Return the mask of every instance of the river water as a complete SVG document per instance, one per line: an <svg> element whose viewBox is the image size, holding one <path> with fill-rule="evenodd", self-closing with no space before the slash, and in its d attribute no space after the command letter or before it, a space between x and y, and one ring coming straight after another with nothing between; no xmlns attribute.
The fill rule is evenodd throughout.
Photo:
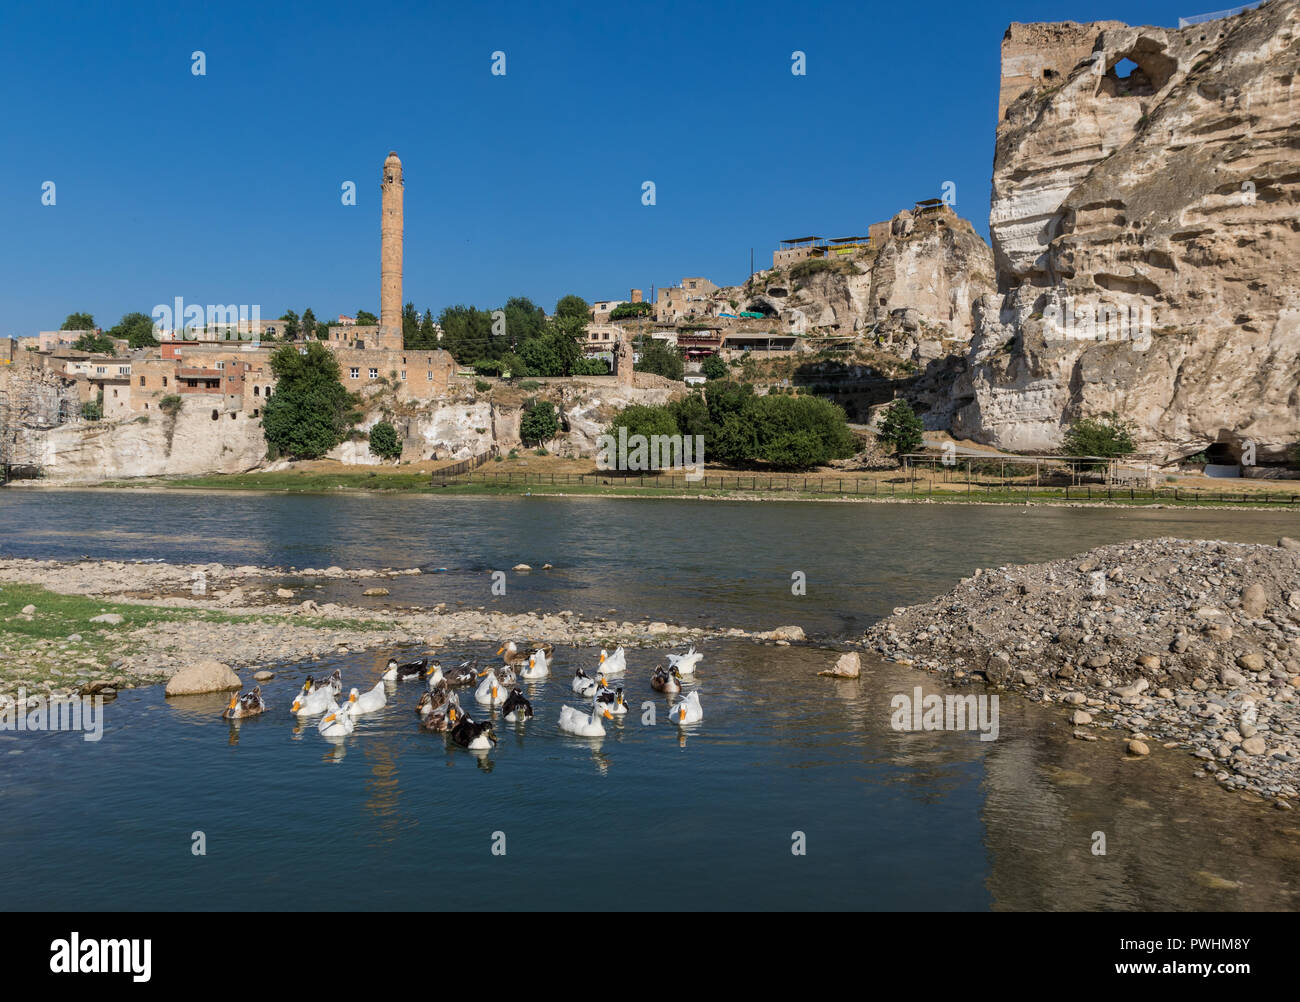
<svg viewBox="0 0 1300 1002"><path fill-rule="evenodd" d="M1075 742L1060 712L1002 696L997 740L984 741L976 731L895 731L890 724L894 695L942 691L929 676L869 658L859 681L818 679L832 651L710 641L696 679L706 717L681 731L665 719L669 700L646 684L658 652L631 650L625 683L633 711L599 740L568 737L555 724L575 665L594 665L594 652L559 648L552 679L529 688L538 715L520 727L498 722L499 745L485 757L453 748L416 727L417 683L389 686L390 704L337 744L287 713L304 675L341 667L346 685L373 686L389 651L354 652L314 664L276 665L265 715L236 725L219 720L223 697L164 698L159 688L126 691L104 707L103 739L90 743L73 733L0 733L0 851L8 863L0 905L16 908L438 908L465 896L484 908L792 907L891 909L1294 908L1300 883L1300 841L1293 816L1246 801L1200 778L1186 753L1156 748L1147 760L1126 761L1120 741ZM978 567L1049 559L1117 540L1170 535L1266 542L1300 533L1300 519L1279 513L598 499L305 496L152 492L12 491L0 494L4 555L49 558L101 557L313 567L421 567L426 574L390 581L392 603L458 602L517 610L550 609L750 628L796 623L827 643L853 636L895 606L929 599ZM522 562L554 569L508 576L507 596L490 596L491 572ZM490 655L496 646L469 644L446 656ZM806 575L806 595L791 594L794 573ZM357 586L340 583L338 596L355 603Z"/></svg>

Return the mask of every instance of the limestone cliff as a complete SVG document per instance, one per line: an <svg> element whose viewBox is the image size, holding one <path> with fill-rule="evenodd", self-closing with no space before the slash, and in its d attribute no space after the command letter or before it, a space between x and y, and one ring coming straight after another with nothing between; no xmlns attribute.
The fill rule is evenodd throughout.
<svg viewBox="0 0 1300 1002"><path fill-rule="evenodd" d="M997 130L990 225L999 292L978 302L967 370L954 389L954 433L1022 451L1054 448L1071 420L1115 410L1136 424L1140 447L1166 460L1218 445L1233 452L1253 440L1260 459L1279 458L1300 436L1300 217L1300 108L1294 86L1300 63L1300 1L1274 0L1254 11L1181 29L1100 24L1012 25L1003 40L1001 118Z"/></svg>
<svg viewBox="0 0 1300 1002"><path fill-rule="evenodd" d="M864 253L837 259L815 259L757 274L752 285L719 289L711 313L728 312L734 300L742 310L755 310L777 318L784 329L812 337L860 335L905 358L920 362L963 349L972 336L972 304L996 288L991 250L968 222L942 206L915 216L905 210L893 219L890 233Z"/></svg>
<svg viewBox="0 0 1300 1002"><path fill-rule="evenodd" d="M50 429L40 440L42 452L40 464L46 477L53 482L81 483L150 476L245 472L260 465L267 451L260 420L241 414L220 413L214 422L210 408L184 407L173 417L159 413L117 421L73 422Z"/></svg>

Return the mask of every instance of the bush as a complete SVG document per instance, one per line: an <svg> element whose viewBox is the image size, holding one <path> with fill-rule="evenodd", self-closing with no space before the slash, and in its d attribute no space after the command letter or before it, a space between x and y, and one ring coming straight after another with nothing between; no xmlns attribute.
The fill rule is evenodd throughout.
<svg viewBox="0 0 1300 1002"><path fill-rule="evenodd" d="M716 355L712 355L705 359L701 366L701 372L708 380L725 379L729 374L729 368L725 361L720 357Z"/></svg>
<svg viewBox="0 0 1300 1002"><path fill-rule="evenodd" d="M1121 420L1114 411L1097 418L1085 418L1078 421L1069 428L1063 437L1061 450L1062 454L1072 456L1094 456L1106 458L1116 458L1131 454L1134 450L1131 426ZM1098 468L1102 464L1092 464Z"/></svg>
<svg viewBox="0 0 1300 1002"><path fill-rule="evenodd" d="M180 412L183 406L183 401L182 396L175 394L163 396L159 402L159 410L169 416L174 416Z"/></svg>
<svg viewBox="0 0 1300 1002"><path fill-rule="evenodd" d="M99 400L93 400L84 403L81 409L82 418L89 421L98 421L102 419L103 415L102 405Z"/></svg>
<svg viewBox="0 0 1300 1002"><path fill-rule="evenodd" d="M384 420L371 427L369 438L369 449L371 453L385 459L394 459L400 457L402 450L402 444L398 437L394 426Z"/></svg>
<svg viewBox="0 0 1300 1002"><path fill-rule="evenodd" d="M636 303L627 302L615 307L610 314L610 320L615 321L627 318L649 317L653 312L653 304L644 301Z"/></svg>
<svg viewBox="0 0 1300 1002"><path fill-rule="evenodd" d="M886 411L879 425L878 438L891 446L895 454L914 452L923 444L923 424L906 400L898 399Z"/></svg>
<svg viewBox="0 0 1300 1002"><path fill-rule="evenodd" d="M636 371L655 373L670 379L680 381L684 374L684 363L678 349L655 339L640 351L641 359L635 366Z"/></svg>
<svg viewBox="0 0 1300 1002"><path fill-rule="evenodd" d="M541 443L555 437L560 427L558 418L554 405L547 401L543 401L534 404L524 412L520 425L520 437L524 443Z"/></svg>
<svg viewBox="0 0 1300 1002"><path fill-rule="evenodd" d="M474 384L476 391L481 393L488 392L491 388L491 384L484 380L476 379Z"/></svg>

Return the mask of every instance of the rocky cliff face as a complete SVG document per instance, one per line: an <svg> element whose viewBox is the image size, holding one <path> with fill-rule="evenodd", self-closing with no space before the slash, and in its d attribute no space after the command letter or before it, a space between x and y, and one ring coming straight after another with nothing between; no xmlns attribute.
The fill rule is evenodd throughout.
<svg viewBox="0 0 1300 1002"><path fill-rule="evenodd" d="M267 454L260 421L245 414L222 414L213 422L209 408L184 408L173 417L153 413L147 420L138 418L119 421L77 422L53 428L43 436L41 462L45 476L54 482L83 483L148 476L245 472L258 466Z"/></svg>
<svg viewBox="0 0 1300 1002"><path fill-rule="evenodd" d="M840 336L867 335L892 351L916 361L932 359L952 351L962 351L972 335L972 305L981 297L996 290L992 252L968 221L941 207L915 217L906 210L893 219L892 233L868 253L851 257L801 262L791 267L759 274L752 292L743 286L718 290L714 312L728 312L733 298L745 309L758 309L778 317L782 326L798 334Z"/></svg>
<svg viewBox="0 0 1300 1002"><path fill-rule="evenodd" d="M999 293L978 301L967 369L955 388L953 432L1012 449L1053 449L1072 420L1114 410L1136 424L1140 446L1162 459L1178 458L1217 443L1235 453L1251 440L1260 459L1279 458L1300 436L1300 212L1300 99L1294 83L1300 64L1300 1L1274 0L1257 10L1179 30L1115 24L1012 25L1003 41L1002 117L997 131L990 227Z"/></svg>

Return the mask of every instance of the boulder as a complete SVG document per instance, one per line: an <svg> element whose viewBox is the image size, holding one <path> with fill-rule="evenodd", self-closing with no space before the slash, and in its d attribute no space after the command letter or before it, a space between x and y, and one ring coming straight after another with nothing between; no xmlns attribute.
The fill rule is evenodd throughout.
<svg viewBox="0 0 1300 1002"><path fill-rule="evenodd" d="M228 665L214 660L195 662L182 668L173 675L166 685L165 696L189 695L226 691L240 688L241 684L239 677Z"/></svg>
<svg viewBox="0 0 1300 1002"><path fill-rule="evenodd" d="M119 625L123 622L123 618L120 614L112 613L106 613L91 618L88 622L95 623L101 623L111 625Z"/></svg>
<svg viewBox="0 0 1300 1002"><path fill-rule="evenodd" d="M817 673L822 676L846 678L856 678L860 676L861 666L860 657L857 652L848 652L839 657L833 668Z"/></svg>

